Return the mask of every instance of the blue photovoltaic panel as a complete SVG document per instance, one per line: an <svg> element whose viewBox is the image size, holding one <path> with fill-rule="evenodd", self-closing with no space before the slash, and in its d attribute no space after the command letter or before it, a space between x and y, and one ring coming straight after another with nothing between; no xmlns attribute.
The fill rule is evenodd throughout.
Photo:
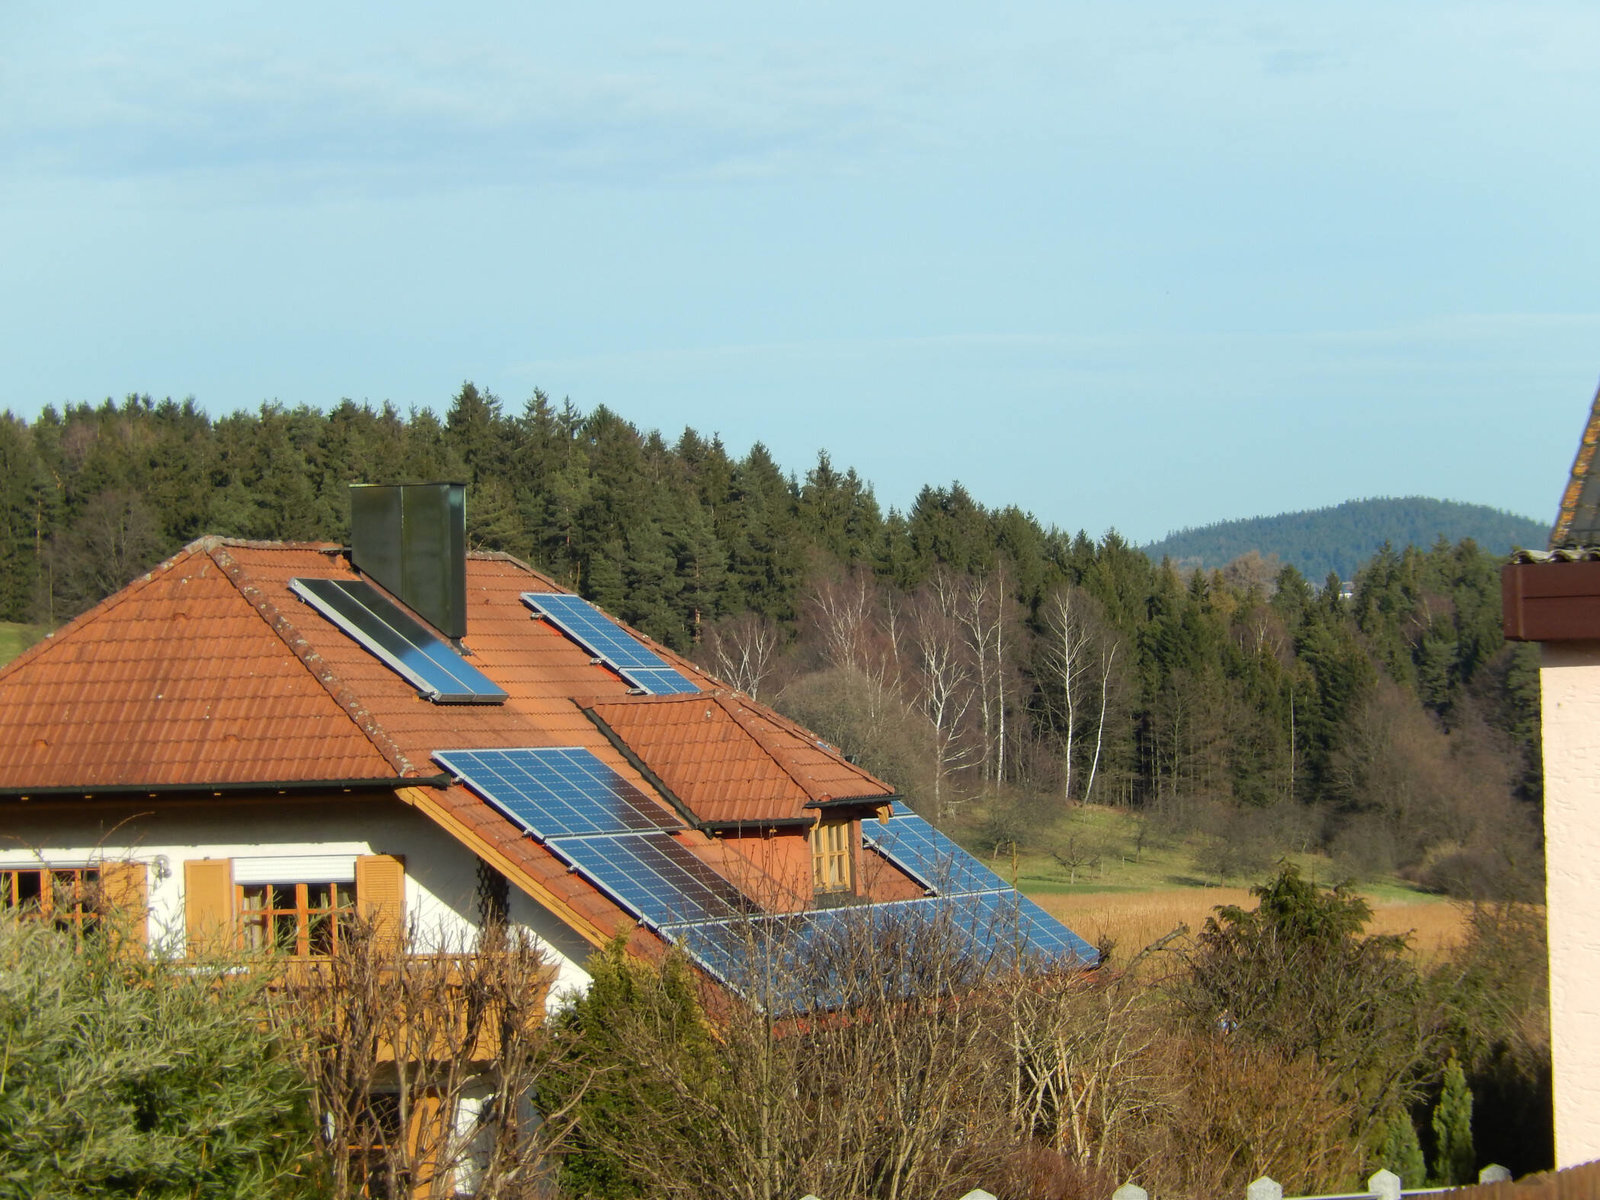
<svg viewBox="0 0 1600 1200"><path fill-rule="evenodd" d="M700 688L670 666L652 669L630 668L622 672L628 681L649 695L666 695L698 692Z"/></svg>
<svg viewBox="0 0 1600 1200"><path fill-rule="evenodd" d="M550 843L550 848L580 871L584 876L641 919L657 928L683 922L717 921L738 915L746 906L737 889L667 833L561 838Z"/></svg>
<svg viewBox="0 0 1600 1200"><path fill-rule="evenodd" d="M629 683L652 695L675 694L699 691L696 686L608 616L579 596L563 593L530 593L522 593L523 601L598 658L618 671Z"/></svg>
<svg viewBox="0 0 1600 1200"><path fill-rule="evenodd" d="M1027 966L1061 970L1092 966L1099 956L1093 948L1018 892L993 892L676 926L663 930L707 971L764 1008L786 1011L847 1007L876 999L975 987L987 971Z"/></svg>
<svg viewBox="0 0 1600 1200"><path fill-rule="evenodd" d="M453 750L435 752L437 762L540 839L685 827L680 821L585 748L527 748L521 749Z"/></svg>
<svg viewBox="0 0 1600 1200"><path fill-rule="evenodd" d="M363 580L296 578L289 583L292 590L433 701L443 703L503 703L508 694L471 666L448 644Z"/></svg>
<svg viewBox="0 0 1600 1200"><path fill-rule="evenodd" d="M862 821L863 844L883 855L937 895L956 895L1010 890L1011 886L945 835L900 802L893 804L893 815L887 823Z"/></svg>

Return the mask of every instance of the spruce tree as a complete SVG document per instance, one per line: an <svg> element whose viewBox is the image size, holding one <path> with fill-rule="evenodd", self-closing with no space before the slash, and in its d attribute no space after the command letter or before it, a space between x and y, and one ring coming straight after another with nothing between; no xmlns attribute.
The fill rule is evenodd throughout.
<svg viewBox="0 0 1600 1200"><path fill-rule="evenodd" d="M1475 1177L1475 1157L1471 1125L1473 1101L1462 1067L1453 1053L1445 1068L1442 1093L1431 1117L1436 1146L1434 1166L1435 1183L1447 1186L1471 1183Z"/></svg>
<svg viewBox="0 0 1600 1200"><path fill-rule="evenodd" d="M1401 1106L1391 1112L1385 1130L1385 1137L1378 1164L1400 1176L1403 1188L1419 1188L1425 1185L1426 1167L1423 1153L1415 1127L1407 1111Z"/></svg>

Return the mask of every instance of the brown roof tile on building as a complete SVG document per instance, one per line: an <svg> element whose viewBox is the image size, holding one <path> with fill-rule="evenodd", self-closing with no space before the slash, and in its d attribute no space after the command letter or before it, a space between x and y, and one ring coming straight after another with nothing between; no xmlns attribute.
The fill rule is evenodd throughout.
<svg viewBox="0 0 1600 1200"><path fill-rule="evenodd" d="M654 774L710 822L771 820L802 815L806 805L857 796L886 796L890 789L778 715L720 691L667 699L635 697L626 680L521 603L522 592L559 590L550 580L504 554L470 555L466 563L468 631L461 644L468 660L508 693L503 704L436 704L290 590L294 578L361 579L339 546L259 543L208 538L192 545L0 669L0 792L15 796L48 789L86 792L367 782L388 787L551 908L565 922L596 945L624 931L643 953L659 952L661 939L637 926L627 912L469 788L446 780L432 756L444 750L560 746L585 748L655 798ZM704 833L684 829L677 840L726 877L746 882L751 862ZM699 686L715 688L715 682L667 650L651 646ZM574 698L606 714L627 745L620 749Z"/></svg>
<svg viewBox="0 0 1600 1200"><path fill-rule="evenodd" d="M788 820L803 817L816 805L851 800L878 800L892 795L892 789L798 727L775 714L752 707L734 695L720 690L696 694L592 701L586 708L602 727L610 731L702 821L715 824Z"/></svg>

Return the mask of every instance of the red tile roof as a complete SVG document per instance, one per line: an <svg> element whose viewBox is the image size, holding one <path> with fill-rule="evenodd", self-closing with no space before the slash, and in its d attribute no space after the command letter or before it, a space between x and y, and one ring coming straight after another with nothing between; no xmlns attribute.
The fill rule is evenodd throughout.
<svg viewBox="0 0 1600 1200"><path fill-rule="evenodd" d="M208 538L194 544L0 669L0 792L218 787L367 780L394 785L398 795L500 869L593 943L634 927L631 916L461 784L440 788L435 750L558 745L587 748L651 796L656 790L580 708L574 697L610 715L641 758L711 819L757 820L796 815L808 801L852 794L886 794L889 789L777 715L723 693L683 697L679 705L630 697L628 683L522 604L521 592L561 590L522 562L494 553L468 556L468 651L474 664L509 693L504 705L436 705L290 592L294 577L358 578L338 546L254 543ZM687 831L678 839L728 878L749 872L750 863L703 833ZM717 684L670 651L651 647L703 688ZM715 714L715 736L689 727L708 708ZM654 944L654 936L638 929L632 937Z"/></svg>
<svg viewBox="0 0 1600 1200"><path fill-rule="evenodd" d="M592 702L586 709L621 740L700 820L711 823L747 823L804 817L819 804L856 799L881 799L893 790L796 725L721 689L700 694L626 698Z"/></svg>

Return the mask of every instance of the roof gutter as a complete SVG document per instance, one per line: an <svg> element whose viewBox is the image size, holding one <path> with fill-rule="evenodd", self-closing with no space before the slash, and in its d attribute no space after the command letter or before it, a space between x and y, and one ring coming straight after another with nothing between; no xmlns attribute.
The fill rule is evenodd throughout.
<svg viewBox="0 0 1600 1200"><path fill-rule="evenodd" d="M392 792L401 787L427 786L441 789L450 786L452 778L448 773L422 777L348 778L337 779L239 782L125 784L34 787L0 787L0 800L24 801L68 797L81 798L176 795L236 796L262 793L295 794L335 791Z"/></svg>
<svg viewBox="0 0 1600 1200"><path fill-rule="evenodd" d="M810 809L828 809L844 807L858 807L868 805L879 807L903 800L901 794L892 792L843 797L834 797L806 802L803 807Z"/></svg>

